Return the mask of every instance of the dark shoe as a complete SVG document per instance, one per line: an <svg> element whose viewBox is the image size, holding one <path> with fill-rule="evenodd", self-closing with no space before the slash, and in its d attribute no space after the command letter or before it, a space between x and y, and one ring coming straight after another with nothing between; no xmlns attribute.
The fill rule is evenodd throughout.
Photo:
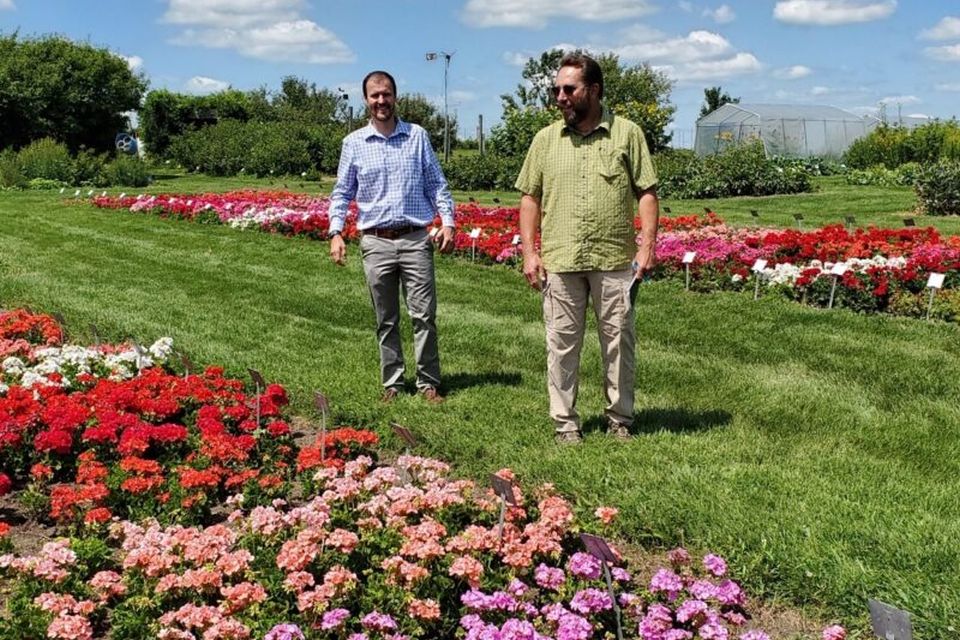
<svg viewBox="0 0 960 640"><path fill-rule="evenodd" d="M421 389L419 392L428 403L433 404L439 404L444 402L445 398L439 392L436 387L429 386Z"/></svg>
<svg viewBox="0 0 960 640"><path fill-rule="evenodd" d="M561 445L578 445L582 443L582 437L579 431L564 431L562 432L556 432L555 439L556 444Z"/></svg>
<svg viewBox="0 0 960 640"><path fill-rule="evenodd" d="M628 428L625 424L609 419L606 433L613 438L624 441L633 439L633 437Z"/></svg>
<svg viewBox="0 0 960 640"><path fill-rule="evenodd" d="M384 404L389 404L398 398L401 392L400 388L394 387L387 387L383 393L381 400Z"/></svg>

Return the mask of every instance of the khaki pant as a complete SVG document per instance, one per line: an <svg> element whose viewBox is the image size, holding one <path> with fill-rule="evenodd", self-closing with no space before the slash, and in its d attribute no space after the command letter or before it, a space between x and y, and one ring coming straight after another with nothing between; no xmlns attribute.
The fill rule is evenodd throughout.
<svg viewBox="0 0 960 640"><path fill-rule="evenodd" d="M360 244L364 269L376 316L381 368L381 381L385 388L402 386L405 368L400 331L400 295L402 291L413 327L414 349L416 360L416 384L418 389L440 386L440 365L436 321L437 303L433 256L434 245L424 229L392 240L369 235L362 236Z"/></svg>
<svg viewBox="0 0 960 640"><path fill-rule="evenodd" d="M558 433L581 430L581 420L576 408L580 359L588 300L592 301L597 320L604 373L604 389L607 405L604 412L607 419L629 426L633 423L636 335L631 287L633 270L548 273L543 296L544 317L546 329L548 386L550 413Z"/></svg>

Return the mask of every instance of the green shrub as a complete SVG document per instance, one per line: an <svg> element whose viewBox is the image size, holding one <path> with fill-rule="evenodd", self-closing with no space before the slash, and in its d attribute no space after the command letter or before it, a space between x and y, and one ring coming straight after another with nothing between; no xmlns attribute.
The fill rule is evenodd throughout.
<svg viewBox="0 0 960 640"><path fill-rule="evenodd" d="M522 156L510 158L489 154L477 154L465 155L453 157L450 161L442 163L445 176L452 189L459 190L512 190L524 159Z"/></svg>
<svg viewBox="0 0 960 640"><path fill-rule="evenodd" d="M27 179L41 178L66 182L72 182L74 170L73 163L66 145L59 143L51 138L43 138L34 141L19 151L18 157L22 172Z"/></svg>
<svg viewBox="0 0 960 640"><path fill-rule="evenodd" d="M81 149L74 158L73 163L74 170L72 184L79 186L86 186L90 185L101 186L105 183L103 172L109 157L106 153L98 154L91 150L85 149Z"/></svg>
<svg viewBox="0 0 960 640"><path fill-rule="evenodd" d="M256 130L247 158L246 169L258 176L299 174L311 167L311 161L307 141L304 137L297 135L294 129L282 123L265 123L263 124L247 125L248 133Z"/></svg>
<svg viewBox="0 0 960 640"><path fill-rule="evenodd" d="M894 126L881 125L866 136L855 141L845 155L845 162L851 167L857 169L867 169L879 164L891 170L910 162L930 164L943 159L960 159L960 124L955 120L935 121L910 129Z"/></svg>
<svg viewBox="0 0 960 640"><path fill-rule="evenodd" d="M121 155L104 167L103 175L105 182L104 186L144 187L150 183L150 175L146 164L138 158L126 155Z"/></svg>
<svg viewBox="0 0 960 640"><path fill-rule="evenodd" d="M892 314L920 318L925 318L929 309L931 318L952 322L960 321L960 291L948 289L943 289L936 294L931 308L929 292L915 293L905 290L895 292L891 297L887 311Z"/></svg>
<svg viewBox="0 0 960 640"><path fill-rule="evenodd" d="M803 163L785 163L767 159L762 144L757 142L728 147L719 153L701 159L689 151L674 151L658 154L655 158L658 176L658 191L662 197L688 199L754 195L768 195L807 192L812 190L811 177Z"/></svg>
<svg viewBox="0 0 960 640"><path fill-rule="evenodd" d="M960 161L952 160L945 160L936 164L924 167L917 174L915 185L919 206L922 212L931 215L960 215Z"/></svg>
<svg viewBox="0 0 960 640"><path fill-rule="evenodd" d="M57 189L69 186L67 183L57 180L52 180L44 178L33 178L28 181L26 188L30 190L40 190Z"/></svg>
<svg viewBox="0 0 960 640"><path fill-rule="evenodd" d="M21 169L17 153L10 149L0 152L0 188L9 189L21 188L27 185L27 180Z"/></svg>

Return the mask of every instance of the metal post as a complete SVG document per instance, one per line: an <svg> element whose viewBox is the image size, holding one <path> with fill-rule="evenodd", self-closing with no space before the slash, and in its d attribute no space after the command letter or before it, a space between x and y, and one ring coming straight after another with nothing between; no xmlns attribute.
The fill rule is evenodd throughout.
<svg viewBox="0 0 960 640"><path fill-rule="evenodd" d="M483 116L481 113L478 117L478 147L480 155L484 155L485 151L484 137L483 122Z"/></svg>
<svg viewBox="0 0 960 640"><path fill-rule="evenodd" d="M453 54L444 53L445 60L444 77L444 161L449 163L450 155L449 125L448 106L448 75L450 60Z"/></svg>

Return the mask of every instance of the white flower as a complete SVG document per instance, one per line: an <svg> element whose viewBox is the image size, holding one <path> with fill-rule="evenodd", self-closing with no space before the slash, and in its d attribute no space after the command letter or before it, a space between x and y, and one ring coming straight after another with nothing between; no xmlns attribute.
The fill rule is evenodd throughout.
<svg viewBox="0 0 960 640"><path fill-rule="evenodd" d="M742 275L738 274L734 274L731 278L731 281L735 283L741 282L743 279Z"/></svg>

